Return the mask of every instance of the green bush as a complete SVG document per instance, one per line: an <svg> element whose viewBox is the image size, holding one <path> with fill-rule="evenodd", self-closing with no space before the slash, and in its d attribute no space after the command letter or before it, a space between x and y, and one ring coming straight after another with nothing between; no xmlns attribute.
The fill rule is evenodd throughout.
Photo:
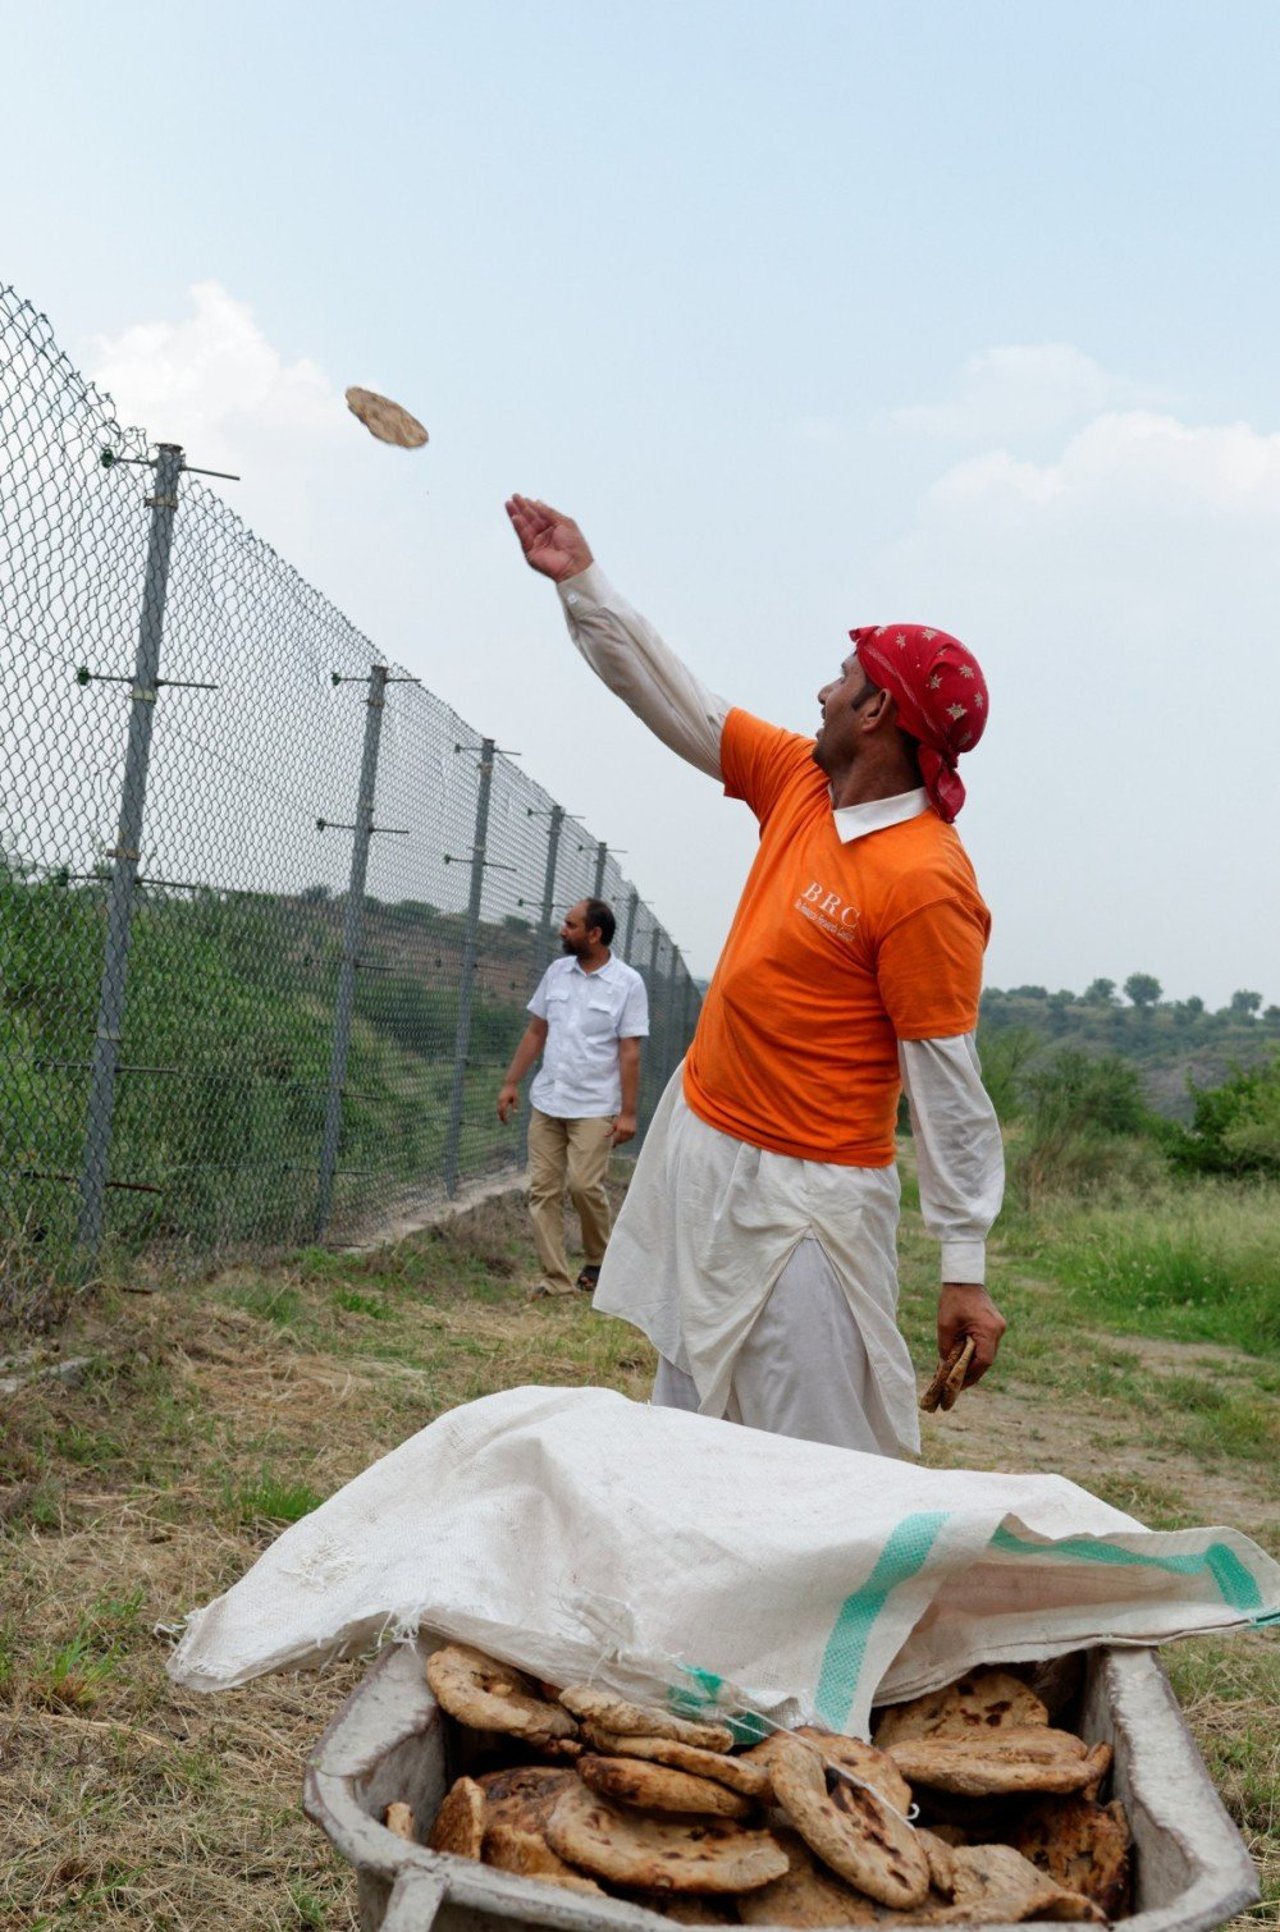
<svg viewBox="0 0 1280 1932"><path fill-rule="evenodd" d="M1185 1170L1205 1173L1280 1175L1280 1055L1261 1067L1238 1069L1227 1081L1212 1089L1192 1089L1194 1100L1191 1126L1173 1130L1168 1141L1175 1163Z"/></svg>
<svg viewBox="0 0 1280 1932"><path fill-rule="evenodd" d="M1009 1167L1012 1194L1026 1208L1047 1197L1071 1195L1089 1199L1115 1198L1151 1190L1167 1172L1159 1125L1145 1104L1138 1069L1118 1056L1095 1057L1068 1047L1022 1074L1022 1117L1011 1137Z"/></svg>
<svg viewBox="0 0 1280 1932"><path fill-rule="evenodd" d="M1071 1048L1059 1050L1047 1063L1031 1071L1026 1080L1030 1117L1038 1133L1082 1132L1109 1135L1138 1135L1150 1128L1150 1114L1143 1098L1139 1071L1133 1064L1113 1054L1096 1058Z"/></svg>
<svg viewBox="0 0 1280 1932"><path fill-rule="evenodd" d="M1031 1028L1016 1026L997 1030L983 1028L978 1039L983 1082L999 1120L1004 1123L1019 1117L1024 1110L1024 1082L1027 1068L1041 1047L1041 1037Z"/></svg>

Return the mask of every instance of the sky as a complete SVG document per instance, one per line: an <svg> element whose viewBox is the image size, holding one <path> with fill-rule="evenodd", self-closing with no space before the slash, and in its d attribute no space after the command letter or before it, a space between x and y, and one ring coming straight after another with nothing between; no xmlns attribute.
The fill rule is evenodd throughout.
<svg viewBox="0 0 1280 1932"><path fill-rule="evenodd" d="M1279 33L1273 4L1024 0L739 0L381 5L187 0L175 7L5 7L8 151L28 164L0 190L0 276L49 316L65 350L138 423L242 481L220 486L239 513L367 633L607 840L700 975L711 972L755 843L750 816L649 737L573 653L553 589L523 566L501 506L518 489L575 515L605 571L715 691L777 722L809 731L853 625L910 620L957 632L981 659L992 695L989 731L962 767L970 796L959 824L993 915L988 981L1081 989L1094 977L1154 972L1169 997L1280 996L1277 594L1280 590ZM396 396L428 424L431 444L416 453L376 446L344 408L352 382Z"/></svg>

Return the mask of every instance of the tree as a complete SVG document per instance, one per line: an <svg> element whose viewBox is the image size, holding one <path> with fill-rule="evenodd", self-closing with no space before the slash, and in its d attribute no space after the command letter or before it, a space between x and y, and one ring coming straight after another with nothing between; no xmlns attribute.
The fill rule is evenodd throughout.
<svg viewBox="0 0 1280 1932"><path fill-rule="evenodd" d="M1243 1021L1252 1021L1262 1007L1262 995L1256 991L1238 990L1231 995L1230 1010L1234 1017Z"/></svg>
<svg viewBox="0 0 1280 1932"><path fill-rule="evenodd" d="M1153 975L1142 973L1132 973L1124 984L1124 992L1134 1006L1144 1013L1148 1012L1161 999L1162 989L1160 982Z"/></svg>
<svg viewBox="0 0 1280 1932"><path fill-rule="evenodd" d="M1083 996L1084 1001L1087 1005L1104 1007L1112 1004L1116 990L1116 983L1111 979L1099 977L1090 983Z"/></svg>

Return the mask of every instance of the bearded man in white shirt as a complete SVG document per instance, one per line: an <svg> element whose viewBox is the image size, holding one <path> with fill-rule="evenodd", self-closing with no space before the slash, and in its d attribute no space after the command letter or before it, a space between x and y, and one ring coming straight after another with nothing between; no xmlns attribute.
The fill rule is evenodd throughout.
<svg viewBox="0 0 1280 1932"><path fill-rule="evenodd" d="M592 898L569 908L560 931L563 956L550 964L527 1007L532 1017L516 1049L496 1105L504 1124L519 1104L519 1083L540 1055L543 1063L532 1087L529 1133L529 1208L542 1275L537 1295L557 1296L596 1287L610 1235L610 1208L605 1182L610 1152L635 1137L640 1071L640 1040L648 1034L647 992L641 975L611 953L616 917L607 902ZM580 1223L585 1259L575 1283L565 1255L563 1209L566 1187Z"/></svg>
<svg viewBox="0 0 1280 1932"><path fill-rule="evenodd" d="M577 524L546 504L517 495L506 506L528 564L557 584L572 640L594 670L670 748L748 803L761 825L761 843L689 1053L655 1113L601 1275L594 1306L639 1326L660 1353L653 1400L793 1436L893 1456L919 1449L914 1373L897 1321L896 1235L899 1192L892 1133L899 1094L905 1089L913 1123L923 1222L942 1247L937 1336L941 1356L973 1339L972 1384L993 1362L1006 1323L985 1289L985 1237L1002 1201L1003 1161L999 1127L981 1081L973 1038L988 917L952 821L965 795L955 764L985 725L986 687L973 655L948 634L908 624L851 632L856 648L819 694L823 726L813 741L765 725L706 690L602 575Z"/></svg>

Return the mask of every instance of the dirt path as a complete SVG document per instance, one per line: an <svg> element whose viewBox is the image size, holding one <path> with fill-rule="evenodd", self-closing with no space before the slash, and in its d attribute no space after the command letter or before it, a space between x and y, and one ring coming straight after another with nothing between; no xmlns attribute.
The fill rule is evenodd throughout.
<svg viewBox="0 0 1280 1932"><path fill-rule="evenodd" d="M1201 1381L1210 1362L1229 1386L1234 1372L1248 1377L1257 1365L1235 1351L1173 1342L1106 1338L1109 1360L1122 1353L1133 1363L1134 1379L1147 1383L1150 1407L1089 1395L1087 1389L1045 1390L1011 1377L1007 1384L984 1385L964 1396L951 1413L922 1418L927 1459L949 1466L1050 1472L1066 1476L1155 1527L1167 1527L1161 1517L1176 1516L1188 1523L1235 1526L1274 1546L1280 1523L1280 1492L1273 1472L1248 1459L1211 1460L1171 1438L1169 1423L1187 1384ZM1080 1334L1081 1351L1087 1350L1091 1337Z"/></svg>

